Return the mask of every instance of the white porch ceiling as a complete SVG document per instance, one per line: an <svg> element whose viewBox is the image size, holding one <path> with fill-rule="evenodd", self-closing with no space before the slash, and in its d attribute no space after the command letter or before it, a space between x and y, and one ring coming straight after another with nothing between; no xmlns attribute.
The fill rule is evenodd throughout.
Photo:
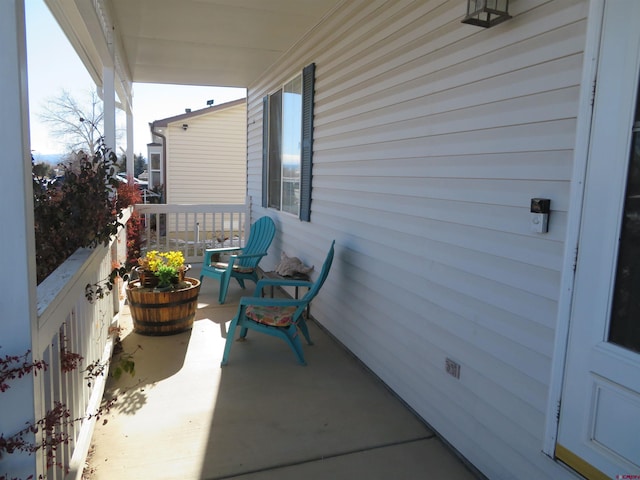
<svg viewBox="0 0 640 480"><path fill-rule="evenodd" d="M94 74L94 78L101 75L97 59L104 60L105 45L113 45L116 51L116 66L122 81L199 85L247 87L310 30L342 0L91 0L45 0L83 61ZM111 34L100 35L96 28L100 22L112 26Z"/></svg>
<svg viewBox="0 0 640 480"><path fill-rule="evenodd" d="M114 19L119 27L118 34L121 39L130 72L134 82L171 83L246 87L288 50L291 46L316 24L339 0L113 0Z"/></svg>

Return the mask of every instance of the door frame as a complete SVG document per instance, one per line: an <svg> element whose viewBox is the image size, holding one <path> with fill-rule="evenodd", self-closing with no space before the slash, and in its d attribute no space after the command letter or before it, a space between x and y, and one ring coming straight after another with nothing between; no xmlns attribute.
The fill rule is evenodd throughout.
<svg viewBox="0 0 640 480"><path fill-rule="evenodd" d="M601 39L605 0L589 0L583 64L577 121L567 225L567 233L565 242L556 327L551 367L542 452L555 460L555 452L559 423L561 396L564 378L569 335L569 328L574 292L575 272L584 199L584 192L590 143L593 111L593 105Z"/></svg>

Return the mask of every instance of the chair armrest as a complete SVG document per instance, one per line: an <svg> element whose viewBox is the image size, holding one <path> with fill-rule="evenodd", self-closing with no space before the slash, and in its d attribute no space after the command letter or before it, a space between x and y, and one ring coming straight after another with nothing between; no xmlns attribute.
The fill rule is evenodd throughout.
<svg viewBox="0 0 640 480"><path fill-rule="evenodd" d="M304 287L311 288L314 283L310 281L303 280L287 279L273 279L263 278L257 283L254 295L259 296L261 295L262 290L264 287L277 286Z"/></svg>
<svg viewBox="0 0 640 480"><path fill-rule="evenodd" d="M246 258L261 257L267 255L266 251L262 253L248 254L231 255L233 256L231 257L238 258Z"/></svg>
<svg viewBox="0 0 640 480"><path fill-rule="evenodd" d="M284 299L278 298L276 299L260 297L241 297L239 305L240 307L253 306L299 306L304 305L307 303L300 299Z"/></svg>
<svg viewBox="0 0 640 480"><path fill-rule="evenodd" d="M231 271L236 261L248 258L259 258L264 256L267 255L266 252L265 253L247 254L236 255L232 255L229 257L229 261L227 265L227 271Z"/></svg>
<svg viewBox="0 0 640 480"><path fill-rule="evenodd" d="M243 247L221 247L223 248L205 249L205 252L227 252L232 251L243 250Z"/></svg>
<svg viewBox="0 0 640 480"><path fill-rule="evenodd" d="M206 265L211 265L211 259L214 254L218 254L223 253L235 251L240 251L243 249L240 247L223 247L225 248L205 249L205 254L203 264Z"/></svg>
<svg viewBox="0 0 640 480"><path fill-rule="evenodd" d="M262 257L267 255L266 251L263 253L247 254L231 255L230 258L234 260L249 258L257 258Z"/></svg>

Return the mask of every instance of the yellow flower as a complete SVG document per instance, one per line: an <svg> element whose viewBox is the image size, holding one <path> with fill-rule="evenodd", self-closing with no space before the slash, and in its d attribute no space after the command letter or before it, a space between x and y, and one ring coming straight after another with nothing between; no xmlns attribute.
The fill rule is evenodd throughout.
<svg viewBox="0 0 640 480"><path fill-rule="evenodd" d="M166 265L173 268L177 270L184 265L184 257L181 251L170 251L165 253L160 254L166 261Z"/></svg>
<svg viewBox="0 0 640 480"><path fill-rule="evenodd" d="M139 265L146 270L156 273L161 267L168 267L177 273L184 265L184 257L183 253L179 251L159 252L155 250L150 251L143 257L138 260Z"/></svg>

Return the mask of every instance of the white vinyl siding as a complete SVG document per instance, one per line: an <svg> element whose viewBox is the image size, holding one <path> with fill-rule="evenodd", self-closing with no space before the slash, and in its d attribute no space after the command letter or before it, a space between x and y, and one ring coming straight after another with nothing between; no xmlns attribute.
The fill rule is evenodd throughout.
<svg viewBox="0 0 640 480"><path fill-rule="evenodd" d="M184 120L169 123L167 130L166 174L167 182L167 203L178 204L244 204L246 196L246 102L228 108L217 110ZM185 131L182 127L183 123L189 125Z"/></svg>
<svg viewBox="0 0 640 480"><path fill-rule="evenodd" d="M522 0L510 3L513 19L488 30L459 23L465 12L464 2L439 0L421 2L356 0L345 2L249 90L248 192L252 199L254 218L267 213L278 216L278 242L260 266L269 271L277 264L281 251L300 257L306 264L320 265L332 239L336 238L336 260L326 283L313 305L313 316L359 358L479 470L492 479L574 478L569 472L541 453L562 269L588 0ZM312 209L310 224L261 208L262 97L310 61L316 64ZM550 233L542 235L529 232L529 205L532 197L551 198ZM445 374L445 358L461 363L460 380Z"/></svg>

